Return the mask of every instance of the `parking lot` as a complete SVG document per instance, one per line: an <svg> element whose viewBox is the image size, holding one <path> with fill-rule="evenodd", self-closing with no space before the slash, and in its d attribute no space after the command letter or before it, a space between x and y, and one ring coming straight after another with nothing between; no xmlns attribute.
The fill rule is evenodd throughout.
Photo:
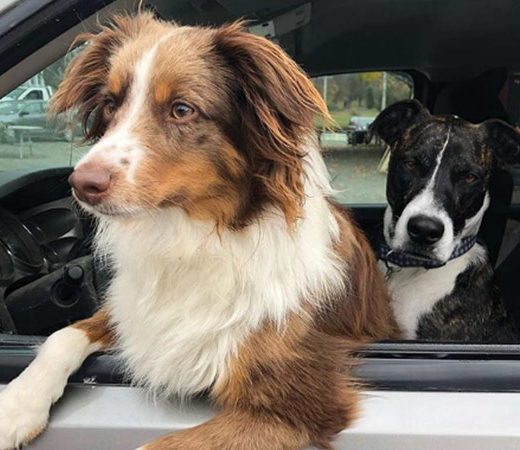
<svg viewBox="0 0 520 450"><path fill-rule="evenodd" d="M380 171L378 167L384 151L383 147L367 146L349 146L326 151L325 150L324 155L331 177L333 187L337 190L336 198L342 203L350 204L369 203L386 203L385 192L386 174Z"/></svg>
<svg viewBox="0 0 520 450"><path fill-rule="evenodd" d="M382 147L366 146L325 146L324 156L331 174L333 185L337 191L337 198L344 203L385 203L385 174L378 171L378 165L383 152ZM50 167L60 167L74 165L84 153L88 150L89 146L55 140L57 141L39 141L31 143L32 152L27 144L23 146L22 151L23 160L20 156L20 143L12 144L0 143L0 170L38 169Z"/></svg>
<svg viewBox="0 0 520 450"><path fill-rule="evenodd" d="M27 142L21 149L19 143L12 144L0 143L0 170L40 169L42 168L71 166L88 150L89 146L57 140L55 141L43 141L33 142L30 146Z"/></svg>

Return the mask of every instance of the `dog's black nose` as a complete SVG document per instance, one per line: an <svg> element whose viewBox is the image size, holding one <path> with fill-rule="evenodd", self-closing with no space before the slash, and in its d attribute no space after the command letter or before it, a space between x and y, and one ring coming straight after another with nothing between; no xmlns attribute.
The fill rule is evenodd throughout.
<svg viewBox="0 0 520 450"><path fill-rule="evenodd" d="M444 232L444 225L440 220L423 215L418 215L410 218L407 225L407 230L411 239L418 244L423 245L430 245L440 240Z"/></svg>

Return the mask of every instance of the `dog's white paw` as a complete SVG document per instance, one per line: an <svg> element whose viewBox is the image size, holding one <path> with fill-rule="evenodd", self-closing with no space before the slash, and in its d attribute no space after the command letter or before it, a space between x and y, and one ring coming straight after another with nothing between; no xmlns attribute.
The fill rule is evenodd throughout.
<svg viewBox="0 0 520 450"><path fill-rule="evenodd" d="M26 444L39 435L47 425L51 403L48 399L45 399L41 392L38 392L37 386L28 386L23 383L18 383L16 379L15 381L0 392L0 450L9 450L18 449L22 444Z"/></svg>

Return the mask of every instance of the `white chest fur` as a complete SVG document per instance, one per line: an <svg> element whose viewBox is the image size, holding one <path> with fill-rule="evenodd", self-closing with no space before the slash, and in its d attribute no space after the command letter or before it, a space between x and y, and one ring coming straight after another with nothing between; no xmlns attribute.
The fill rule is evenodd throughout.
<svg viewBox="0 0 520 450"><path fill-rule="evenodd" d="M395 317L406 339L415 339L418 324L421 317L431 311L437 302L452 292L455 286L457 276L465 270L471 263L486 257L486 250L477 243L469 252L449 262L443 267L435 269L413 268L403 268L393 272L388 281L388 286L392 299L392 305ZM386 271L384 264L380 262L381 270Z"/></svg>
<svg viewBox="0 0 520 450"><path fill-rule="evenodd" d="M152 217L133 222L113 221L100 224L97 247L107 251L117 273L107 296L107 304L116 327L121 355L135 381L146 385L153 390L182 396L205 389L225 373L229 358L248 334L259 327L267 319L281 325L289 312L299 310L302 298L322 298L318 293L341 286L344 278L342 266L331 249L331 242L337 238L338 227L328 204L321 195L306 200L306 214L295 236L289 234L283 219L279 214L268 215L240 232L223 231L219 236L209 224L194 221L178 210L163 211Z"/></svg>

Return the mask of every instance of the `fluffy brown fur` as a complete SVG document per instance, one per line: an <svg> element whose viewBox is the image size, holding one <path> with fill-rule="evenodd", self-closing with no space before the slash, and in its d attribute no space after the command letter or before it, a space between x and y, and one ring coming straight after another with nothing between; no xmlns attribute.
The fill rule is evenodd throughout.
<svg viewBox="0 0 520 450"><path fill-rule="evenodd" d="M186 27L176 34L175 51L166 45L159 50L161 58L169 63L155 69L153 96L135 124L147 151L147 162L134 174L139 186L148 186L146 192L126 186L116 171L111 174L110 202L101 213L118 213L114 205L130 201L144 208L182 207L192 218L215 221L219 226L238 231L259 217L267 206L278 208L285 217L289 231L297 226L305 200L302 143L313 131L313 117L317 114L329 120L325 104L306 75L278 46L262 38L246 33L240 22L216 29ZM330 204L340 228L340 238L333 249L345 266L345 287L340 293L328 294L319 310L312 301L304 302L305 315L290 315L282 331L270 322L248 337L229 364L229 374L212 387L210 395L221 411L214 419L195 428L160 439L145 446L145 450L204 449L264 450L298 449L312 443L329 449L334 435L351 424L356 415L357 394L355 384L347 374L352 361L349 356L356 346L373 339L397 337L398 332L390 311L384 283L369 245L343 208ZM171 30L172 25L157 21L146 13L136 18L117 18L97 35L87 35L80 38L91 43L71 64L53 102L53 111L58 112L76 108L82 117L87 139L97 139L117 124L125 109L125 99L132 77L128 69L145 48ZM192 114L182 119L164 119L180 91L198 105ZM103 314L77 325L97 340L110 336L107 319Z"/></svg>
<svg viewBox="0 0 520 450"><path fill-rule="evenodd" d="M301 70L279 47L263 38L246 33L239 22L215 30L187 29L183 37L177 40L177 52L196 53L199 59L187 64L169 53L163 56L172 63L166 72L156 74L161 83L156 86L153 115L143 116L140 127L149 130L150 146L157 150L156 164L149 167L148 173L142 173L142 184L157 186L157 179L189 179L189 186L163 186L146 201L154 203L160 198L163 206L180 205L199 218L216 217L221 225L244 226L267 204L278 206L285 214L288 224L292 224L300 217L303 200L301 139L312 129L315 114L321 115L325 122L331 121L326 106L314 86ZM68 66L64 80L53 99L51 111L56 114L74 108L82 119L86 139L95 140L102 136L109 126L118 121L113 111L122 104L131 79L127 66L149 45L167 32L170 25L156 21L147 13L136 18L118 17L98 34L83 34L75 41L90 43ZM162 133L152 116L161 113L162 105L169 106L180 78L191 77L192 88L207 84L206 98L199 99L209 107L201 111L199 119L209 119L204 128L190 129L192 143L186 142L188 132L183 135L183 153L190 148L199 156L201 148L219 147L227 153L210 158L206 155L194 160L193 155L184 155L185 163L177 155L175 168L184 167L179 174L171 174L172 164L164 164L176 156L171 150L171 142L158 142ZM157 171L171 171L158 178ZM217 160L219 173L213 171ZM184 88L189 93L191 88L188 83ZM201 185L193 186L197 179Z"/></svg>

